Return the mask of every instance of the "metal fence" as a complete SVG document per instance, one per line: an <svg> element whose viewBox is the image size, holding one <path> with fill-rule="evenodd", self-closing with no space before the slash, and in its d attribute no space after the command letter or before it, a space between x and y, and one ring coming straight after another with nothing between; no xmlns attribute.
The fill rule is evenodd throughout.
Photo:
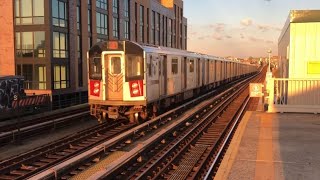
<svg viewBox="0 0 320 180"><path fill-rule="evenodd" d="M320 79L290 79L270 78L268 81L267 88L269 91L269 101L268 112L291 112L314 113L320 113Z"/></svg>

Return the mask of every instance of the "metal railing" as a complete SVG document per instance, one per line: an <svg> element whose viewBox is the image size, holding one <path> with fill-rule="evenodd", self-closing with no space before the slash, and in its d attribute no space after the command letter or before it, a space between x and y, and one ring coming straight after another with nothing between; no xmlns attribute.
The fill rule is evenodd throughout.
<svg viewBox="0 0 320 180"><path fill-rule="evenodd" d="M313 113L320 113L320 79L296 79L270 78L268 81L269 99L269 103L268 112L292 112Z"/></svg>

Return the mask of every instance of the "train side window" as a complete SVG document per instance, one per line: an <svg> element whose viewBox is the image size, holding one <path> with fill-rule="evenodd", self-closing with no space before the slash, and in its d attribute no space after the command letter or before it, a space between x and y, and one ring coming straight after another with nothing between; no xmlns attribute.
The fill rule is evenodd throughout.
<svg viewBox="0 0 320 180"><path fill-rule="evenodd" d="M177 58L173 58L172 61L172 73L173 75L178 74L178 59Z"/></svg>
<svg viewBox="0 0 320 180"><path fill-rule="evenodd" d="M189 61L189 70L190 72L194 72L194 61L195 60L191 59Z"/></svg>
<svg viewBox="0 0 320 180"><path fill-rule="evenodd" d="M90 58L89 67L90 79L101 80L102 76L102 72L101 59L100 57L93 57L95 58Z"/></svg>
<svg viewBox="0 0 320 180"><path fill-rule="evenodd" d="M143 79L143 58L141 56L133 55L126 55L126 81L134 80L138 80Z"/></svg>

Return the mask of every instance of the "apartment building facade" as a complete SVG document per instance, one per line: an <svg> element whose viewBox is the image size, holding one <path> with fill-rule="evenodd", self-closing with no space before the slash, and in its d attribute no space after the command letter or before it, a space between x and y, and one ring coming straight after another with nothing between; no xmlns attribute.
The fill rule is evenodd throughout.
<svg viewBox="0 0 320 180"><path fill-rule="evenodd" d="M8 57L6 61L0 60L0 75L13 74L25 76L25 88L27 93L44 94L48 94L52 95L53 107L63 107L87 101L87 62L86 64L87 51L94 43L105 40L128 40L135 41L139 43L183 49L187 49L187 20L183 15L183 0L3 0L0 4L0 20L4 22L6 27L0 31L0 36L5 35L0 41L0 54Z"/></svg>

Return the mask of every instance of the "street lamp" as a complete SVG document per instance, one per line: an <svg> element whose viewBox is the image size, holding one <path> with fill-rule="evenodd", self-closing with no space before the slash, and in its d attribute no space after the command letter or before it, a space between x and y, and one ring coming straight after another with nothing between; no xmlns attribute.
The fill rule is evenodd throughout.
<svg viewBox="0 0 320 180"><path fill-rule="evenodd" d="M270 60L271 54L272 52L270 48L267 53L269 54L268 65L268 72L271 72Z"/></svg>

